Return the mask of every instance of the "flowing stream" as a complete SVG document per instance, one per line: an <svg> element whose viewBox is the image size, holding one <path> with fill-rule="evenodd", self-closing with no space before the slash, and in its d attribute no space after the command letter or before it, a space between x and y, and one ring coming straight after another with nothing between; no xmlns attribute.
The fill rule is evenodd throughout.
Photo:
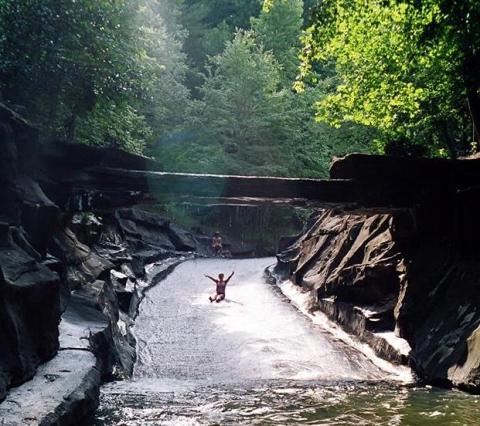
<svg viewBox="0 0 480 426"><path fill-rule="evenodd" d="M450 425L479 424L480 415L479 398L459 392L406 386L400 382L401 374L380 368L368 357L340 340L302 314L275 288L263 279L263 270L274 262L274 258L238 260L209 259L184 262L164 280L148 291L136 320L135 331L138 342L138 358L133 380L108 384L102 388L101 404L95 425L210 425L237 424L279 425L302 424L329 425ZM227 299L221 303L209 303L208 296L214 292L214 284L203 275L229 274L234 269L235 275L227 288Z"/></svg>

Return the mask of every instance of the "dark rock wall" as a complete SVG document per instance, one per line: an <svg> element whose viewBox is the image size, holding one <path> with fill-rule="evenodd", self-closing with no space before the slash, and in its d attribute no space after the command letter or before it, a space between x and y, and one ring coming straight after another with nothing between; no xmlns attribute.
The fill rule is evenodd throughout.
<svg viewBox="0 0 480 426"><path fill-rule="evenodd" d="M323 210L315 213L303 235L278 256L277 273L289 278L312 294L314 308L323 310L332 319L371 345L380 356L395 362L408 362L420 377L431 383L448 386L452 385L474 392L480 392L480 348L478 337L480 328L480 263L477 218L479 207L475 187L480 171L478 163L429 160L400 160L401 167L392 159L362 157L337 161L332 168L333 177L357 180L357 188L370 188L370 194L362 205ZM407 357L387 342L378 339L384 332L394 332L409 343L411 350ZM413 199L416 188L424 197ZM377 207L369 207L373 198ZM385 174L386 180L380 180L381 173Z"/></svg>
<svg viewBox="0 0 480 426"><path fill-rule="evenodd" d="M111 167L124 167L153 170L159 165L147 159L121 152L73 145L41 145L36 131L12 111L0 105L0 402L4 399L9 389L31 379L40 365L69 348L59 344L59 325L103 318L109 325L99 333L92 334L87 345L97 358L97 370L104 380L116 371L121 375L131 373L135 359L135 340L130 330L147 284L169 272L178 262L194 253L205 253L207 249L194 235L156 214L127 207L135 203L141 195L127 191L102 192L96 204L89 202L96 196L95 191L81 194L89 199L85 206L96 206L97 210L79 209L74 189L65 183L65 179L79 168L95 164ZM91 395L82 404L89 409L78 414L89 415L98 402L98 381L89 391ZM152 276L147 276L145 266L154 262L159 263Z"/></svg>
<svg viewBox="0 0 480 426"><path fill-rule="evenodd" d="M21 383L33 376L38 365L54 356L58 347L58 325L61 313L60 304L60 279L58 274L48 266L48 261L45 256L48 243L46 235L52 230L59 215L59 208L48 199L29 173L36 171L32 166L32 160L36 151L36 132L19 117L7 109L0 108L0 401L4 397L8 387ZM38 232L40 223L45 233Z"/></svg>
<svg viewBox="0 0 480 426"><path fill-rule="evenodd" d="M398 264L401 257L401 249L394 236L397 230L397 224L402 213L392 214L382 213L372 214L359 212L348 214L327 210L320 215L313 226L297 243L301 245L301 250L294 250L281 255L281 259L297 259L294 275L295 280L305 286L317 290L319 298L335 296L338 300L366 305L381 302L401 287L398 277Z"/></svg>
<svg viewBox="0 0 480 426"><path fill-rule="evenodd" d="M393 362L406 363L406 358L387 343L376 337L375 333L393 331L395 327L394 311L401 287L404 283L405 261L404 253L408 246L408 235L412 235L413 230L408 211L397 210L389 212L361 210L348 212L338 209L327 209L316 213L312 218L309 228L300 238L278 256L277 273L284 277L288 277L312 294L312 309L320 309L349 332L355 334L372 346L380 356Z"/></svg>

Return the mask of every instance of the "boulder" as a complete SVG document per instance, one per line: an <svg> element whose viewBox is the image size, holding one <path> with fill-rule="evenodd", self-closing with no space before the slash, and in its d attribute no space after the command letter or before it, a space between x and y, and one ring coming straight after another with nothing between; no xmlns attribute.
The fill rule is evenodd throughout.
<svg viewBox="0 0 480 426"><path fill-rule="evenodd" d="M115 270L110 270L110 279L114 289L118 302L119 308L124 312L129 312L131 300L136 290L135 282L131 280L128 276L122 273Z"/></svg>
<svg viewBox="0 0 480 426"><path fill-rule="evenodd" d="M78 213L73 215L71 220L69 226L76 235L79 240L84 244L91 246L95 243L99 236L102 230L102 219L92 213Z"/></svg>
<svg viewBox="0 0 480 426"><path fill-rule="evenodd" d="M197 250L199 246L199 242L193 234L176 225L172 223L169 223L168 229L167 233L174 246L177 251L188 251L192 252Z"/></svg>
<svg viewBox="0 0 480 426"><path fill-rule="evenodd" d="M175 250L176 248L169 235L170 231L169 226L169 221L158 215L146 211L135 209L123 209L116 212L116 216L120 230L129 244L136 250L151 248L159 248L169 250Z"/></svg>
<svg viewBox="0 0 480 426"><path fill-rule="evenodd" d="M94 250L98 255L112 263L117 267L126 263L129 263L132 259L128 244L124 239L116 221L109 217L104 223L100 234L97 239L97 241L94 245Z"/></svg>
<svg viewBox="0 0 480 426"><path fill-rule="evenodd" d="M145 274L145 266L151 263L161 260L169 258L172 254L171 252L163 249L157 250L146 250L135 252L132 257L132 270L136 277L142 278Z"/></svg>
<svg viewBox="0 0 480 426"><path fill-rule="evenodd" d="M69 289L76 289L85 284L108 276L110 271L115 265L105 258L100 256L78 240L75 234L69 228L65 228L54 236L51 248L53 254L60 258L67 268L66 282Z"/></svg>
<svg viewBox="0 0 480 426"><path fill-rule="evenodd" d="M316 213L309 219L304 233L297 240L286 247L285 251L279 254L275 273L289 279L312 293L316 308L321 310L332 320L338 323L347 331L356 335L363 341L371 345L378 355L395 363L407 363L407 356L378 333L391 332L392 336L395 328L394 311L402 283L405 235L412 235L414 231L413 225L408 219L408 212L400 210L383 211L373 210L343 211L339 209L328 209Z"/></svg>

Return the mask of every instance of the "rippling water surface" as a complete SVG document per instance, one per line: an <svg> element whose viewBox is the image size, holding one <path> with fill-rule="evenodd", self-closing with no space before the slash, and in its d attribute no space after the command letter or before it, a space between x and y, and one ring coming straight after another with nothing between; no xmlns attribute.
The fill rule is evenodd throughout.
<svg viewBox="0 0 480 426"><path fill-rule="evenodd" d="M293 424L340 425L480 425L479 398L458 392L405 386L399 383L400 375L380 369L367 357L343 343L304 316L268 284L262 278L264 268L273 263L274 259L228 260L192 260L181 265L166 279L149 291L136 322L135 331L138 341L138 360L133 380L106 385L102 391L101 407L95 425L195 425L250 424L270 425ZM236 274L227 289L227 301L219 304L208 302L214 284L202 276L206 273L214 276L220 272L228 274L234 269Z"/></svg>

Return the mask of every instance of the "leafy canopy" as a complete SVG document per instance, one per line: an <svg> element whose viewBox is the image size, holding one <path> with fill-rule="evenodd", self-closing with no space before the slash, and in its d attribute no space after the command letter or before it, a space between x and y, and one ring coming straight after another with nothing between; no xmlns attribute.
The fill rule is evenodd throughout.
<svg viewBox="0 0 480 426"><path fill-rule="evenodd" d="M387 142L405 140L422 146L432 154L455 153L456 149L466 144L468 123L468 115L465 109L465 90L461 71L462 53L452 34L455 30L442 2L437 0L414 1L382 0L326 0L317 11L316 19L304 36L301 73L302 81L295 86L301 91L305 84L317 83L314 75L315 65L329 62L334 64L338 83L333 91L317 101L318 119L336 125L350 121L377 128L383 135L379 148L384 149Z"/></svg>

